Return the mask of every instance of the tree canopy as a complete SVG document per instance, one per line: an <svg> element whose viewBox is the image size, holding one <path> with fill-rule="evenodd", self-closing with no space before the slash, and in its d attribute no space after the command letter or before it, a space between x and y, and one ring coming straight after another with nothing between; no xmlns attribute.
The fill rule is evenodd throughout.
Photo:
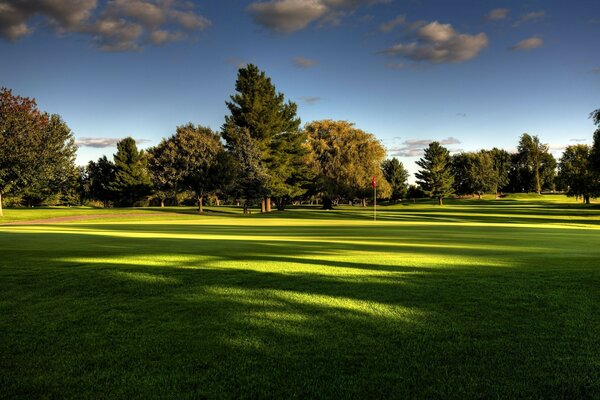
<svg viewBox="0 0 600 400"><path fill-rule="evenodd" d="M415 175L418 183L429 197L438 198L438 205L443 205L443 198L449 196L454 193L453 187L454 179L450 165L451 161L449 151L438 142L433 141L426 149L424 156L415 163L421 168Z"/></svg>
<svg viewBox="0 0 600 400"><path fill-rule="evenodd" d="M305 127L308 140L307 144L312 154L316 175L316 185L326 198L335 202L341 197L356 198L364 199L369 196L371 178L375 176L378 183L378 195L383 198L388 198L392 191L389 184L384 177L381 168L386 153L385 149L378 139L373 135L357 128L351 123L344 121L323 120L310 122Z"/></svg>
<svg viewBox="0 0 600 400"><path fill-rule="evenodd" d="M270 197L276 197L280 199L278 204L283 205L282 199L297 196L306 191L302 186L305 180L302 175L308 173L309 169L306 165L306 150L303 144L306 140L304 133L299 129L300 120L297 116L297 105L290 101L286 102L283 94L278 92L268 76L253 64L239 69L235 87L236 92L226 104L230 112L226 117L222 130L222 135L227 144L227 148L234 154L241 154L234 146L254 147L260 155L259 162L265 174L264 179L254 182L263 186L259 191L263 192L265 197L265 211L270 211ZM252 179L241 175L241 179L247 182ZM242 141L252 139L252 144L247 144Z"/></svg>
<svg viewBox="0 0 600 400"><path fill-rule="evenodd" d="M39 110L34 99L13 95L11 90L2 87L0 91L0 215L2 215L2 195L8 192L42 196L46 196L68 190L77 174L77 170L74 164L76 149L72 132L63 120L57 115L50 115Z"/></svg>

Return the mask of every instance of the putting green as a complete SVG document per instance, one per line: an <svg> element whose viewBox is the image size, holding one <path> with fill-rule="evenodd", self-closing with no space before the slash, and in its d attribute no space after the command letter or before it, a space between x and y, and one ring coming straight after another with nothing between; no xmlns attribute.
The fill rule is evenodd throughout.
<svg viewBox="0 0 600 400"><path fill-rule="evenodd" d="M313 208L292 209L283 213L241 215L236 208L216 208L198 217L191 208L128 210L53 209L43 210L6 210L5 222L103 214L107 217L0 227L0 398L207 398L307 397L330 398L595 398L600 394L600 211L557 196L546 199L533 198L453 202L445 207L417 204L379 207L377 223L368 209L347 206L328 212Z"/></svg>

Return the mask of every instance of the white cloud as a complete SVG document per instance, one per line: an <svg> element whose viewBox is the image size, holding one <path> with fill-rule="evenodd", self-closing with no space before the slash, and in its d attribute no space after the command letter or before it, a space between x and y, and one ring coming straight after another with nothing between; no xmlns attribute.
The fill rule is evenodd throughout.
<svg viewBox="0 0 600 400"><path fill-rule="evenodd" d="M574 138L570 139L571 142L575 142L579 143L582 142L586 142L587 140L588 139L580 138Z"/></svg>
<svg viewBox="0 0 600 400"><path fill-rule="evenodd" d="M402 146L394 147L388 149L391 156L400 157L419 157L423 155L425 149L428 145L434 141L429 139L410 139L403 142ZM453 137L449 137L438 141L440 144L445 146L449 145L460 144L461 141ZM456 152L461 151L460 149L452 149L451 152Z"/></svg>
<svg viewBox="0 0 600 400"><path fill-rule="evenodd" d="M486 19L493 21L502 20L507 18L509 10L505 8L497 8L492 10L486 15Z"/></svg>
<svg viewBox="0 0 600 400"><path fill-rule="evenodd" d="M192 3L176 0L110 0L104 3L94 0L0 0L0 37L12 41L18 40L34 31L30 21L37 16L61 33L73 32L90 35L100 50L116 51L139 50L147 43L159 45L185 38L188 33L201 31L210 26L210 20L196 13Z"/></svg>
<svg viewBox="0 0 600 400"><path fill-rule="evenodd" d="M543 44L543 39L542 39L538 37L530 37L532 38L525 39L519 42L510 48L510 50L517 51L522 50L526 51L541 47Z"/></svg>
<svg viewBox="0 0 600 400"><path fill-rule="evenodd" d="M110 147L114 147L123 138L117 138L95 137L81 137L75 141L75 144L80 147L105 148ZM146 139L136 139L136 143L139 144L150 142L150 140Z"/></svg>
<svg viewBox="0 0 600 400"><path fill-rule="evenodd" d="M442 24L437 21L433 21L435 22L414 24L413 41L406 43L398 43L382 51L382 53L393 56L399 56L416 61L424 61L437 64L440 63L453 63L466 61L473 58L488 45L488 39L485 33L481 33L473 35L459 33L449 24Z"/></svg>
<svg viewBox="0 0 600 400"><path fill-rule="evenodd" d="M404 15L400 15L390 21L386 23L384 23L379 26L379 30L383 32L388 32L394 29L396 26L404 24L406 21L406 19Z"/></svg>
<svg viewBox="0 0 600 400"><path fill-rule="evenodd" d="M293 63L296 67L305 69L313 67L318 63L314 60L299 56L300 57L294 57L292 61Z"/></svg>
<svg viewBox="0 0 600 400"><path fill-rule="evenodd" d="M526 14L521 15L521 17L512 25L516 27L529 22L538 22L542 20L546 17L546 15L545 11L539 11L535 12L531 12Z"/></svg>
<svg viewBox="0 0 600 400"><path fill-rule="evenodd" d="M368 5L388 2L391 0L270 0L251 3L246 9L253 17L256 23L272 31L287 34L305 29L313 22L318 22L321 24L339 24L340 20L348 13L353 11L362 5Z"/></svg>

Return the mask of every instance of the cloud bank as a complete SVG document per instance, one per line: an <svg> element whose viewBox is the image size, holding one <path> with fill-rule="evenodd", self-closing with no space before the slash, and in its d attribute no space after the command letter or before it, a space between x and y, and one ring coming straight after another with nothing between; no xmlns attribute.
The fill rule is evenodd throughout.
<svg viewBox="0 0 600 400"><path fill-rule="evenodd" d="M140 50L146 44L160 45L185 39L194 32L203 31L211 25L210 21L196 12L193 3L176 0L110 0L102 4L97 0L0 0L0 37L10 41L15 41L32 33L40 24L35 22L39 20L60 34L73 33L89 35L98 48L105 51L117 51Z"/></svg>
<svg viewBox="0 0 600 400"><path fill-rule="evenodd" d="M81 137L74 142L79 147L105 148L110 147L114 147L123 138L89 137ZM136 143L139 144L150 142L150 140L146 139L136 139Z"/></svg>
<svg viewBox="0 0 600 400"><path fill-rule="evenodd" d="M492 21L496 21L506 19L508 15L509 10L505 8L497 8L492 10L486 15L486 19Z"/></svg>
<svg viewBox="0 0 600 400"><path fill-rule="evenodd" d="M423 139L410 139L403 142L401 146L397 147L393 147L389 149L390 155L396 157L419 157L424 155L424 151L427 146L435 140ZM449 145L460 144L461 141L453 137L449 137L438 141L440 144L445 146ZM456 149L452 152L461 151L458 149Z"/></svg>
<svg viewBox="0 0 600 400"><path fill-rule="evenodd" d="M311 105L316 104L317 102L321 101L321 97L313 96L303 96L299 97L299 99L306 104Z"/></svg>
<svg viewBox="0 0 600 400"><path fill-rule="evenodd" d="M256 23L271 31L279 33L287 34L302 30L306 28L312 23L316 23L320 25L327 24L338 24L341 19L361 6L379 3L386 3L391 0L271 0L251 3L247 8Z"/></svg>
<svg viewBox="0 0 600 400"><path fill-rule="evenodd" d="M525 14L521 15L521 17L512 25L516 27L529 22L538 22L542 20L546 17L546 15L545 11L538 11L536 12L532 12Z"/></svg>
<svg viewBox="0 0 600 400"><path fill-rule="evenodd" d="M303 57L295 57L292 61L292 62L296 67L305 69L313 67L318 63L314 60Z"/></svg>
<svg viewBox="0 0 600 400"><path fill-rule="evenodd" d="M472 35L459 33L449 24L442 24L437 21L427 23L413 24L413 30L411 34L412 41L405 43L398 43L382 51L382 53L392 56L399 56L419 62L427 62L436 64L445 63L454 63L463 62L471 59L478 55L482 50L488 46L488 39L485 33L480 33Z"/></svg>
<svg viewBox="0 0 600 400"><path fill-rule="evenodd" d="M510 48L510 50L515 51L528 51L537 48L541 47L543 45L543 41L541 38L537 37L532 37L527 39L526 39L519 42Z"/></svg>

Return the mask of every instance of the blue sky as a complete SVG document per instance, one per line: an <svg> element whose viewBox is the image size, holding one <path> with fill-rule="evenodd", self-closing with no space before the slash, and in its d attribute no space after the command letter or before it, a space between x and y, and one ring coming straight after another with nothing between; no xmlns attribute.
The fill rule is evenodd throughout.
<svg viewBox="0 0 600 400"><path fill-rule="evenodd" d="M412 173L421 150L431 140L438 140L454 151L495 147L514 149L521 133L536 134L558 154L567 144L590 143L594 128L587 114L600 106L600 52L596 49L600 30L600 2L596 0L564 1L290 0L210 0L193 2L172 0L0 0L0 84L22 95L36 98L41 109L62 115L80 142L78 163L115 153L114 140L132 135L144 148L173 133L176 126L190 121L219 129L227 110L224 102L232 95L238 66L251 61L267 72L279 90L298 104L302 122L326 118L347 120L379 137L388 149L388 156L399 156Z"/></svg>

